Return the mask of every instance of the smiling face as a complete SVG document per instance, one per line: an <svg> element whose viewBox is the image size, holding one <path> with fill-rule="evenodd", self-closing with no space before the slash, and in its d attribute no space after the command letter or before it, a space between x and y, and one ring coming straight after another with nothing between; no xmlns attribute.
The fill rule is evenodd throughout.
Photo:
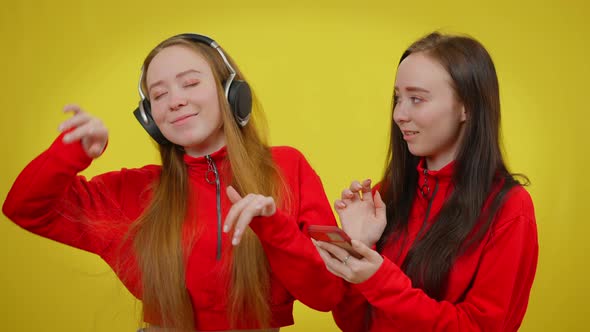
<svg viewBox="0 0 590 332"><path fill-rule="evenodd" d="M146 84L153 118L163 135L171 142L183 147L187 154L196 157L205 155L216 151L225 145L225 138L222 128L223 124L216 81L211 68L203 56L194 50L182 45L172 45L161 50L151 61L146 72Z"/></svg>
<svg viewBox="0 0 590 332"><path fill-rule="evenodd" d="M393 119L403 135L403 139L407 142L409 151L414 155L426 158L426 164L429 169L437 170L443 167L455 158L463 134L466 115L462 103L457 99L452 84L452 79L443 66L423 53L412 53L399 64L395 85L395 90Z"/></svg>

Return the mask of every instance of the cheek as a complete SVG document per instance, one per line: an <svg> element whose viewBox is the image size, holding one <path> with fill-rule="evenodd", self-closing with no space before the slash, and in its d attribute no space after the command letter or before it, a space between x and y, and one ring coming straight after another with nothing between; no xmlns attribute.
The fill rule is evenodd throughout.
<svg viewBox="0 0 590 332"><path fill-rule="evenodd" d="M163 123L165 119L165 112L157 105L153 105L152 103L152 107L151 111L152 117L155 123L159 125Z"/></svg>
<svg viewBox="0 0 590 332"><path fill-rule="evenodd" d="M424 130L434 133L440 133L449 129L448 127L453 125L456 120L455 114L450 108L445 105L437 105L433 104L413 113L412 119L418 128Z"/></svg>
<svg viewBox="0 0 590 332"><path fill-rule="evenodd" d="M220 107L217 93L215 91L209 95L207 99L207 102L213 110L215 110L218 114L220 111Z"/></svg>
<svg viewBox="0 0 590 332"><path fill-rule="evenodd" d="M460 132L461 128L459 120L453 115L449 115L440 119L430 126L433 135L433 139L441 143L449 144L457 140Z"/></svg>
<svg viewBox="0 0 590 332"><path fill-rule="evenodd" d="M208 116L214 119L221 119L221 111L222 113L221 107L217 98L217 95L213 95L205 101L206 106L207 104Z"/></svg>
<svg viewBox="0 0 590 332"><path fill-rule="evenodd" d="M216 90L209 90L207 91L201 91L201 93L195 94L191 96L191 100L194 106L195 106L203 111L206 111L208 117L214 114L219 112L220 107L218 97Z"/></svg>

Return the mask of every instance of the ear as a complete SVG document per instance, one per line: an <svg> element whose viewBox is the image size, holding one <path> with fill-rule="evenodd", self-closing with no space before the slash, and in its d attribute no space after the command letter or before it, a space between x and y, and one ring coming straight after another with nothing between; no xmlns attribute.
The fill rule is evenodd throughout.
<svg viewBox="0 0 590 332"><path fill-rule="evenodd" d="M466 121L467 120L467 116L465 108L466 107L462 104L461 103L460 110L460 122L462 123Z"/></svg>

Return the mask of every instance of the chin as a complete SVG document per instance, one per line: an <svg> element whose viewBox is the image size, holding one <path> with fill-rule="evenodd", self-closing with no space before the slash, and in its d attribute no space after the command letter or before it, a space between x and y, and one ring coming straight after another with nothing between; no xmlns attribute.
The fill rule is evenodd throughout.
<svg viewBox="0 0 590 332"><path fill-rule="evenodd" d="M203 140L201 137L194 137L194 135L190 135L190 133L182 134L176 133L176 135L166 135L169 141L177 145L184 147L198 145L202 144Z"/></svg>
<svg viewBox="0 0 590 332"><path fill-rule="evenodd" d="M419 157L425 157L426 155L426 153L420 149L416 147L408 146L408 149L410 153L414 156Z"/></svg>

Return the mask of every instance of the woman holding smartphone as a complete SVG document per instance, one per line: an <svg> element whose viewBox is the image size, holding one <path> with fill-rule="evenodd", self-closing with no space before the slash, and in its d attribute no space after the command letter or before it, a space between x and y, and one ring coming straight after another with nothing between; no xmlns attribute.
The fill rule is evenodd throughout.
<svg viewBox="0 0 590 332"><path fill-rule="evenodd" d="M348 287L345 298L333 312L337 324L344 331L516 331L522 322L536 270L538 251L537 231L532 200L528 193L506 167L500 146L500 103L498 81L494 65L486 49L473 38L433 33L413 43L403 54L398 66L393 99L389 161L382 180L372 189L370 180L353 182L335 203L344 230L353 239L352 246L363 258L357 259L340 247L324 242L316 244L329 271L347 281Z"/></svg>

